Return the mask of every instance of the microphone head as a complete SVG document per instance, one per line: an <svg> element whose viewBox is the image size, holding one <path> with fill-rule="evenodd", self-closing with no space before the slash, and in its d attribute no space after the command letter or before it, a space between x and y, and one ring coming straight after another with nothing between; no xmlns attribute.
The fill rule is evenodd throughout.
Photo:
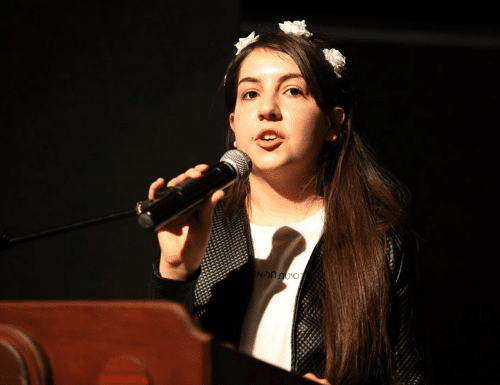
<svg viewBox="0 0 500 385"><path fill-rule="evenodd" d="M252 166L252 162L249 156L241 151L236 149L228 150L219 161L224 162L231 164L236 171L238 176L236 181L241 182L247 178L251 170Z"/></svg>

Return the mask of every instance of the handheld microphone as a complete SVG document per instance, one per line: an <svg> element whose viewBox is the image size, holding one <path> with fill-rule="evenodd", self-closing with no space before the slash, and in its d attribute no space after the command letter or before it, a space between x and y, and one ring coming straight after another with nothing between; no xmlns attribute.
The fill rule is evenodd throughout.
<svg viewBox="0 0 500 385"><path fill-rule="evenodd" d="M184 213L201 203L215 192L216 190L223 189L235 182L240 182L246 179L250 172L252 165L250 158L244 153L238 150L230 150L225 153L217 164L209 168L201 177L196 179L190 178L173 187L159 190L155 193L155 197L160 199L153 201L148 200L138 203L137 210L139 213L138 220L139 226L148 231L157 230Z"/></svg>

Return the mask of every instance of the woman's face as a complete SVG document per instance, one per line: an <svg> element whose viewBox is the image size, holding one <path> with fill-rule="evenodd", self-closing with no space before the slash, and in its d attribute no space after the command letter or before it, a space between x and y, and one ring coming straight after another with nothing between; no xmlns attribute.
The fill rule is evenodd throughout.
<svg viewBox="0 0 500 385"><path fill-rule="evenodd" d="M237 90L237 99L234 112L230 114L230 125L235 134L238 149L248 154L253 162L252 173L270 172L302 173L288 175L315 175L320 150L325 140L335 140L334 136L328 128L325 117L312 96L298 66L288 54L272 50L256 49L248 55L241 65Z"/></svg>

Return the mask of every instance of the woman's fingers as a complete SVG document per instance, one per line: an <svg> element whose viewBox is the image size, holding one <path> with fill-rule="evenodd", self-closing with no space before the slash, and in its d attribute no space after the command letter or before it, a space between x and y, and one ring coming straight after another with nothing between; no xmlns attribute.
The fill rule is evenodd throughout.
<svg viewBox="0 0 500 385"><path fill-rule="evenodd" d="M188 170L184 173L172 179L167 183L167 187L172 187L177 185L187 179L191 178L195 179L201 177L203 173L210 167L205 164L200 164ZM163 178L159 178L151 184L148 193L148 200L155 200L154 193L165 185L165 181Z"/></svg>
<svg viewBox="0 0 500 385"><path fill-rule="evenodd" d="M312 373L308 373L304 375L304 378L314 381L320 384L326 385L330 385L330 383L325 379L320 379L313 374Z"/></svg>
<svg viewBox="0 0 500 385"><path fill-rule="evenodd" d="M156 181L151 184L148 193L148 199L150 200L154 200L154 193L159 189L165 184L165 182L163 178L158 178Z"/></svg>
<svg viewBox="0 0 500 385"><path fill-rule="evenodd" d="M224 197L225 193L223 190L217 190L212 196L210 199L211 202L214 207L218 201Z"/></svg>
<svg viewBox="0 0 500 385"><path fill-rule="evenodd" d="M196 179L202 176L203 172L205 172L209 167L208 165L202 164L188 170L182 174L173 179L168 182L167 187L172 187L177 185L185 180L189 178Z"/></svg>
<svg viewBox="0 0 500 385"><path fill-rule="evenodd" d="M176 223L173 223L169 226L172 232L177 233L181 230L182 226L186 221L189 218L194 214L198 216L199 220L201 220L200 225L205 226L211 223L212 211L218 201L224 196L224 192L222 190L218 190L198 208L198 213L192 210L188 213L185 213L179 217L174 221L181 225L175 226ZM205 164L200 164L188 170L169 181L166 185L166 187L173 187L183 182L188 179L196 179L201 177L205 171L209 170L209 166ZM148 195L148 199L155 200L155 192L164 186L165 182L163 178L160 178L151 184Z"/></svg>
<svg viewBox="0 0 500 385"><path fill-rule="evenodd" d="M200 216L202 220L202 223L206 224L211 223L213 212L213 210L217 202L224 197L225 194L223 190L216 190L212 195L204 204L202 208L200 210Z"/></svg>

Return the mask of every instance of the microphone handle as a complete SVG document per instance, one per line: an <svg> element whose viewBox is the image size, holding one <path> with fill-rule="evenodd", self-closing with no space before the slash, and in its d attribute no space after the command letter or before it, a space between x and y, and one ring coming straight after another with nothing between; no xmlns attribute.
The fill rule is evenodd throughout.
<svg viewBox="0 0 500 385"><path fill-rule="evenodd" d="M217 190L223 189L232 183L236 179L237 173L232 166L225 162L220 162L210 168L199 178L195 179L189 178L176 186L161 191L163 197L155 201L141 201L140 208L141 213L138 218L138 222L141 227L148 231L157 230L184 213L198 205Z"/></svg>

